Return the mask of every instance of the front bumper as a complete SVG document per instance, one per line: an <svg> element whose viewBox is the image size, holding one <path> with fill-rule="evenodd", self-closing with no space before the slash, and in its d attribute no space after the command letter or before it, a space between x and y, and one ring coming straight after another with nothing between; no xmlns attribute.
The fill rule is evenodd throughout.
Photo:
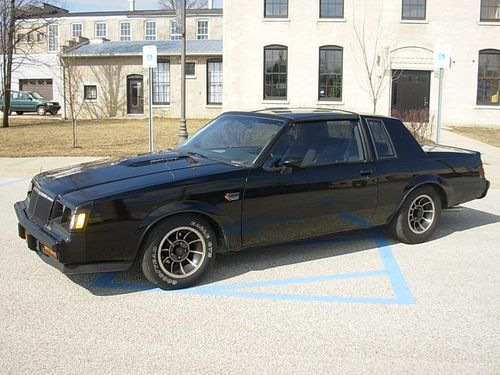
<svg viewBox="0 0 500 375"><path fill-rule="evenodd" d="M77 274L92 273L111 272L127 270L132 265L133 261L119 261L92 263L88 263L84 262L85 249L81 242L70 237L55 233L41 226L29 219L26 213L26 204L22 201L15 203L14 207L18 221L18 232L20 237L26 240L29 248L37 253L40 258L48 264L56 268L65 274ZM68 262L69 258L77 261L70 261Z"/></svg>

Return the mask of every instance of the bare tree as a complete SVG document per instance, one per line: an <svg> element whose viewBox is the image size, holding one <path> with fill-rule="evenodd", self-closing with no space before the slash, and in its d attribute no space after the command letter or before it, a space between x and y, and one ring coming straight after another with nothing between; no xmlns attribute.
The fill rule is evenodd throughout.
<svg viewBox="0 0 500 375"><path fill-rule="evenodd" d="M41 30L45 31L48 23L52 22L50 18L50 13L44 9L51 6L42 0L1 0L0 17L0 53L2 56L2 69L1 73L3 104L3 116L2 127L9 127L9 117L11 96L12 76L13 71L26 60L30 59L35 41L34 35Z"/></svg>
<svg viewBox="0 0 500 375"><path fill-rule="evenodd" d="M200 9L207 8L208 6L208 0L186 0L186 8L189 9ZM159 0L159 4L161 8L165 9L174 10L176 9L176 0Z"/></svg>
<svg viewBox="0 0 500 375"><path fill-rule="evenodd" d="M65 107L68 109L72 125L73 135L72 145L74 148L78 147L77 125L77 121L83 107L84 100L83 99L83 93L81 89L83 82L83 70L78 58L69 52L59 56L59 59L63 75L63 87Z"/></svg>
<svg viewBox="0 0 500 375"><path fill-rule="evenodd" d="M380 45L383 38L382 25L382 12L380 12L377 22L375 34L371 32L367 36L366 27L366 16L360 24L353 20L353 27L357 43L361 51L361 63L366 84L365 90L369 95L373 105L373 113L376 113L379 100L385 88L389 81L386 77L391 68L389 48L384 48Z"/></svg>

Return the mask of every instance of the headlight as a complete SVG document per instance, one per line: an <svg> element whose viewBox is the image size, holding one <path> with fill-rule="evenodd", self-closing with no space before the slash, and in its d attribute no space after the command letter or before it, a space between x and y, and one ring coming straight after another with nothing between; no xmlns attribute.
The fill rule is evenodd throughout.
<svg viewBox="0 0 500 375"><path fill-rule="evenodd" d="M87 213L85 212L76 212L72 214L72 215L69 228L71 231L76 230L80 230L84 229L86 224L87 218Z"/></svg>

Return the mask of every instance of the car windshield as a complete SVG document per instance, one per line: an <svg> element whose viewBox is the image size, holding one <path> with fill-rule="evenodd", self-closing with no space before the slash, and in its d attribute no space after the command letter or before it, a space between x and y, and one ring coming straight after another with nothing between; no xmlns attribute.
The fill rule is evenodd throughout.
<svg viewBox="0 0 500 375"><path fill-rule="evenodd" d="M38 92L34 91L36 92L32 92L31 95L34 99L44 99L43 96L41 96Z"/></svg>
<svg viewBox="0 0 500 375"><path fill-rule="evenodd" d="M270 142L280 129L287 122L279 120L263 118L257 116L229 114L219 117L199 131L183 145L178 148L177 151L194 154L211 159L227 163L245 166L252 166L266 145Z"/></svg>

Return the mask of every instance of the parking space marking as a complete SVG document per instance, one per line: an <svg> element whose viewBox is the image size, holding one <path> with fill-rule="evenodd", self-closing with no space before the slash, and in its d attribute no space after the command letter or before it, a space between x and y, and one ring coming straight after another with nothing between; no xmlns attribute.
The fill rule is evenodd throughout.
<svg viewBox="0 0 500 375"><path fill-rule="evenodd" d="M232 297L262 299L316 302L345 303L370 304L402 305L415 304L414 299L399 266L388 241L380 231L374 229L371 236L350 236L329 240L328 243L343 242L368 239L374 241L384 267L383 269L341 274L322 275L309 277L268 280L246 283L219 285L208 285L173 291L166 291L150 285L119 283L113 281L118 274L117 272L103 274L94 281L90 288L119 289L133 291L155 291L191 295ZM388 276L395 298L361 297L348 297L329 295L290 294L254 292L248 289L295 284L303 284L345 279L368 278L375 276Z"/></svg>

